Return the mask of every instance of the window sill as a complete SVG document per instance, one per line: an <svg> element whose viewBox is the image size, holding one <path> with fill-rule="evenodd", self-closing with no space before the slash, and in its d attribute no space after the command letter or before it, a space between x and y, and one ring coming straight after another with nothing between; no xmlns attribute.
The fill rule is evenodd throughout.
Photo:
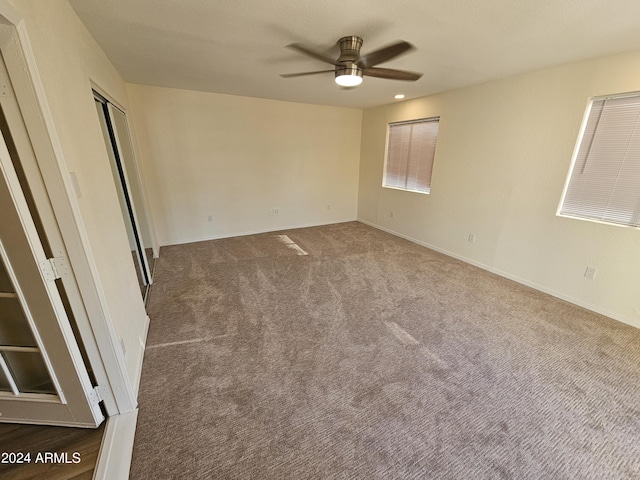
<svg viewBox="0 0 640 480"><path fill-rule="evenodd" d="M636 225L621 223L612 222L598 219L567 214L561 213L557 213L556 216L562 218L578 220L599 224L603 225L628 228L639 230L640 229L640 225Z"/></svg>
<svg viewBox="0 0 640 480"><path fill-rule="evenodd" d="M420 194L425 195L429 195L431 191L422 191L409 189L397 187L393 187L384 185L382 185L382 187L387 189L407 192Z"/></svg>

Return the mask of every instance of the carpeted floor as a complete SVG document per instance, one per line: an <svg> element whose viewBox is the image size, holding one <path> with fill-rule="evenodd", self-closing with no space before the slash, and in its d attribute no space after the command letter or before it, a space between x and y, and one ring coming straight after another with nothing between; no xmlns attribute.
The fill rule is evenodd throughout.
<svg viewBox="0 0 640 480"><path fill-rule="evenodd" d="M151 323L141 383L138 425L131 472L131 479L605 479L640 478L640 331L362 224L355 222L162 248L156 267L149 308Z"/></svg>

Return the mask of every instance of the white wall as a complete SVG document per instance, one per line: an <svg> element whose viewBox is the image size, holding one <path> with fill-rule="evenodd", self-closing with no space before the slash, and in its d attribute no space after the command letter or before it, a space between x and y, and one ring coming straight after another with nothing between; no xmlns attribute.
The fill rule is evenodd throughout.
<svg viewBox="0 0 640 480"><path fill-rule="evenodd" d="M128 85L135 129L156 228L160 244L175 244L278 229L356 220L360 146L361 110L321 106L138 85ZM279 210L279 216L269 216L268 211L274 208Z"/></svg>
<svg viewBox="0 0 640 480"><path fill-rule="evenodd" d="M147 319L138 286L106 149L92 95L91 80L126 108L128 104L126 88L122 78L92 38L66 0L11 0L13 4L23 17L26 27L62 151L63 174L75 173L80 189L79 197L72 191L67 192L79 205L80 217L76 219L85 230L88 242L85 246L95 264L96 283L101 289L104 310L117 335L114 343L118 349L121 338L126 349L125 366L132 389L136 392L144 348Z"/></svg>
<svg viewBox="0 0 640 480"><path fill-rule="evenodd" d="M358 219L409 238L625 322L640 327L640 230L557 217L556 212L586 105L591 96L640 90L640 51L553 68L485 84L367 110L363 114ZM437 115L441 117L431 194L426 195L381 188L387 123ZM586 279L583 275L588 265L599 269L595 280ZM476 235L475 244L467 241L470 232Z"/></svg>

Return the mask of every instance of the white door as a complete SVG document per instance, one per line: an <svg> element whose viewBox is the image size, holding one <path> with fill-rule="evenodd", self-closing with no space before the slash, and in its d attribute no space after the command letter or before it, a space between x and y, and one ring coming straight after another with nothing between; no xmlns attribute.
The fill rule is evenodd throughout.
<svg viewBox="0 0 640 480"><path fill-rule="evenodd" d="M99 398L92 385L54 280L66 269L66 258L47 260L4 139L0 132L0 422L10 422L95 427L105 420L98 403Z"/></svg>

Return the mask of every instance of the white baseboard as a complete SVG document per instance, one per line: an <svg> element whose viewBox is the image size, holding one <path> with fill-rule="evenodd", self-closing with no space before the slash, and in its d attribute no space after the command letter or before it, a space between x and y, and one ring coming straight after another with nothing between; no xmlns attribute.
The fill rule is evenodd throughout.
<svg viewBox="0 0 640 480"><path fill-rule="evenodd" d="M357 221L356 217L347 219L338 219L325 222L302 224L283 226L247 231L236 232L225 234L183 238L174 240L170 242L162 242L160 246L177 245L205 241L236 237L273 232L303 228L343 223Z"/></svg>
<svg viewBox="0 0 640 480"><path fill-rule="evenodd" d="M105 429L96 467L94 471L93 480L127 480L129 477L137 419L138 411L137 409L132 412L125 414L108 417Z"/></svg>
<svg viewBox="0 0 640 480"><path fill-rule="evenodd" d="M469 264L511 280L560 299L615 320L640 329L640 323L628 319L622 318L617 314L595 305L590 304L544 286L493 267L473 260L419 240L392 230L358 218L359 222L407 240L430 249L462 261Z"/></svg>

